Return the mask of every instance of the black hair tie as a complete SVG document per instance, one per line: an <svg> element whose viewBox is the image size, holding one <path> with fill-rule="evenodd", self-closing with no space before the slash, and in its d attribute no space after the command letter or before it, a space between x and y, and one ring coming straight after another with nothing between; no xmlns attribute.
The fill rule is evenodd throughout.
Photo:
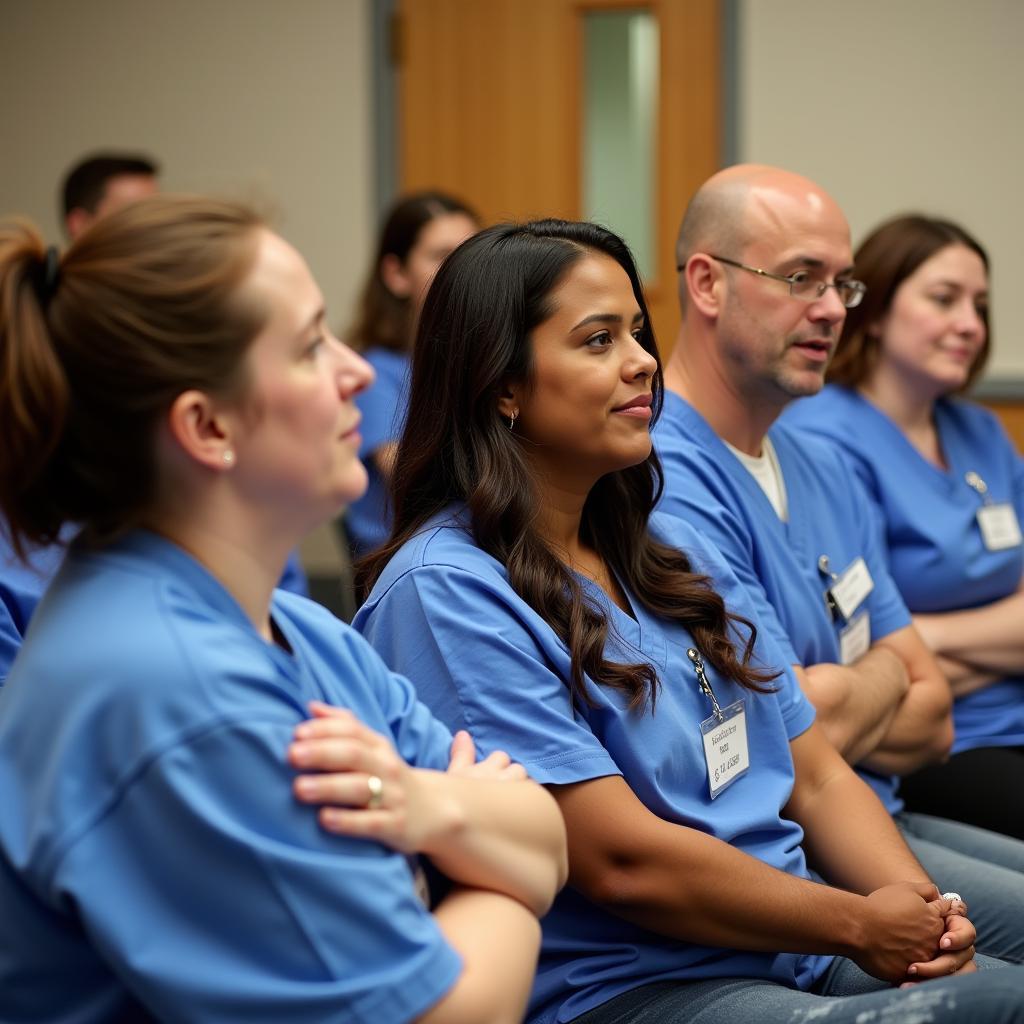
<svg viewBox="0 0 1024 1024"><path fill-rule="evenodd" d="M45 309L51 300L58 286L60 269L60 255L58 249L51 245L46 250L43 261L37 265L35 277L35 286L40 304Z"/></svg>

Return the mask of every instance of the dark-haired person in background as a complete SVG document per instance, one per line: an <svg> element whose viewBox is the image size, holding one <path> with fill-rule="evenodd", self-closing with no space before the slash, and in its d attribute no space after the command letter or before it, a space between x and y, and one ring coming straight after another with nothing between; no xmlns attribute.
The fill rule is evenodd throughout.
<svg viewBox="0 0 1024 1024"><path fill-rule="evenodd" d="M367 469L369 483L365 495L346 510L345 529L354 554L361 555L379 546L388 537L390 518L386 495L398 440L403 426L407 402L410 355L418 317L427 288L444 257L480 228L476 214L463 201L439 191L422 191L402 197L392 206L384 221L375 258L363 290L356 318L344 335L347 343L366 358L376 371L376 386L356 399L363 416L360 455Z"/></svg>
<svg viewBox="0 0 1024 1024"><path fill-rule="evenodd" d="M1024 839L1024 551L1020 526L1024 519L1024 463L995 415L962 396L982 371L990 350L988 257L979 242L958 225L931 216L911 215L894 218L870 233L854 255L855 273L869 287L863 305L849 312L821 395L797 404L788 420L829 440L849 458L881 515L890 571L914 616L915 625L946 673L953 690L955 735L951 759L904 778L901 793L911 810L948 817Z"/></svg>
<svg viewBox="0 0 1024 1024"><path fill-rule="evenodd" d="M62 220L68 237L73 240L103 216L137 200L156 193L159 189L158 179L159 165L146 155L112 152L99 152L82 159L66 174L61 191L61 206Z"/></svg>
<svg viewBox="0 0 1024 1024"><path fill-rule="evenodd" d="M568 827L571 883L544 919L542 951L528 1019L534 1024L745 1021L790 1023L819 1014L838 1024L870 1017L900 1019L923 999L934 1022L1024 1020L1024 969L1009 967L973 976L973 931L958 900L939 896L876 798L826 740L779 647L768 631L754 630L752 603L710 543L687 524L651 512L661 479L648 428L662 405L661 369L637 270L623 241L593 224L543 221L486 229L459 247L441 266L427 295L416 340L408 417L394 468L396 521L387 544L364 563L373 587L354 623L392 666L413 671L419 696L451 727L469 726L482 749L505 749L556 796ZM830 884L810 880L803 847ZM892 983L927 979L923 990L894 990Z"/></svg>

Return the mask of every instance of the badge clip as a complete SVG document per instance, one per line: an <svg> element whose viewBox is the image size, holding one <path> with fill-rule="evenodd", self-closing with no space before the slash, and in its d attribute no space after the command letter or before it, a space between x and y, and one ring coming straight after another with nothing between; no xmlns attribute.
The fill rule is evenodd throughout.
<svg viewBox="0 0 1024 1024"><path fill-rule="evenodd" d="M711 702L715 716L720 722L724 716L710 683L707 678L702 658L699 652L694 648L688 648L686 654L693 664L700 689Z"/></svg>

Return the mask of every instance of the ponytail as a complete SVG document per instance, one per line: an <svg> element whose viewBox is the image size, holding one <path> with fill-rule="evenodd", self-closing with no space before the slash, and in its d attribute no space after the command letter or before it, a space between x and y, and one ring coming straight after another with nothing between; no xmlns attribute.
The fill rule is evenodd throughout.
<svg viewBox="0 0 1024 1024"><path fill-rule="evenodd" d="M38 233L24 221L0 225L0 511L6 519L15 551L56 541L65 522L79 524L84 540L101 544L144 520L156 497L155 439L157 426L179 394L193 388L221 396L236 393L244 384L243 356L266 320L267 310L240 288L255 261L262 222L252 210L234 203L188 196L155 196L102 218L71 245L62 260L44 247Z"/></svg>
<svg viewBox="0 0 1024 1024"><path fill-rule="evenodd" d="M63 521L53 502L46 497L48 469L67 420L69 397L68 380L54 349L45 311L55 298L59 282L59 257L55 249L46 250L38 233L25 221L0 226L0 439L0 509L7 520L15 552L24 554L23 539L38 543L53 542Z"/></svg>

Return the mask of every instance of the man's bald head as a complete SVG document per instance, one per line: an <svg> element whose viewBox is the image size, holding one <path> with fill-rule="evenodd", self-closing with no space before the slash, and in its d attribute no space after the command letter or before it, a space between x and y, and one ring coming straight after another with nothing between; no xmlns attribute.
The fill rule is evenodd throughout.
<svg viewBox="0 0 1024 1024"><path fill-rule="evenodd" d="M677 264L682 269L694 253L701 252L739 260L748 244L766 233L776 233L781 237L809 218L846 222L840 209L833 199L814 182L798 174L766 165L742 164L727 168L715 174L704 183L691 200L680 227L676 245ZM680 297L684 310L686 302L686 280L680 279Z"/></svg>

